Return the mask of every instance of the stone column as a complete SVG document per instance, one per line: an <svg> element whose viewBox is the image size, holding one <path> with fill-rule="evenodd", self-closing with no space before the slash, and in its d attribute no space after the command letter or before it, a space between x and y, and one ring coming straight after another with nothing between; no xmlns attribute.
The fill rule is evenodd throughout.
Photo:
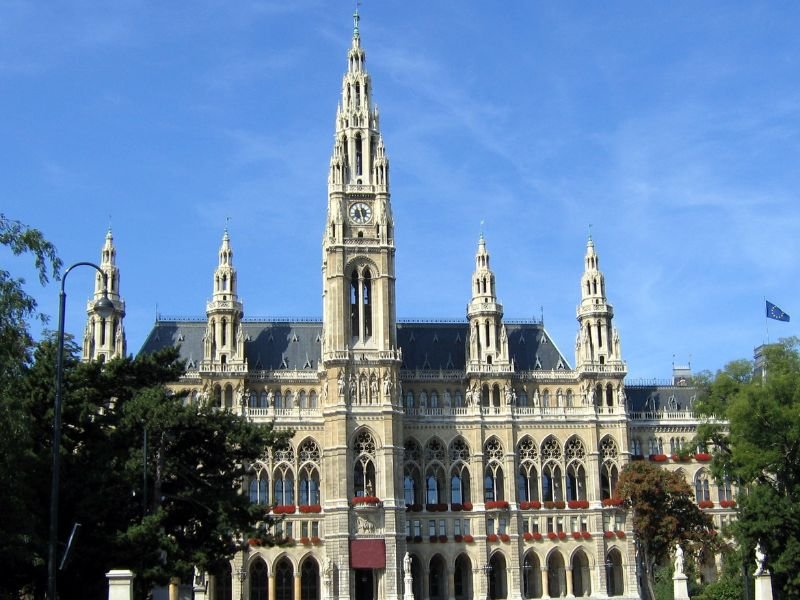
<svg viewBox="0 0 800 600"><path fill-rule="evenodd" d="M169 580L169 588L168 586L169 594L169 600L179 600L179 596L180 578L174 577Z"/></svg>
<svg viewBox="0 0 800 600"><path fill-rule="evenodd" d="M294 576L294 587L293 594L294 600L301 600L301 574L297 572Z"/></svg>
<svg viewBox="0 0 800 600"><path fill-rule="evenodd" d="M773 600L771 574L765 571L765 572L754 577L755 585L755 600Z"/></svg>
<svg viewBox="0 0 800 600"><path fill-rule="evenodd" d="M687 576L681 572L676 572L673 577L674 599L677 600L689 600Z"/></svg>
<svg viewBox="0 0 800 600"><path fill-rule="evenodd" d="M270 573L268 577L268 582L269 598L276 598L276 578L274 573Z"/></svg>
<svg viewBox="0 0 800 600"><path fill-rule="evenodd" d="M133 600L133 588L132 584L135 576L131 570L112 570L106 573L106 577L108 580L108 600Z"/></svg>
<svg viewBox="0 0 800 600"><path fill-rule="evenodd" d="M566 595L569 597L574 596L573 591L573 571L571 566L569 567L565 567L566 589Z"/></svg>
<svg viewBox="0 0 800 600"><path fill-rule="evenodd" d="M549 598L549 586L548 571L547 567L540 567L541 572L542 590L542 598Z"/></svg>
<svg viewBox="0 0 800 600"><path fill-rule="evenodd" d="M455 600L455 569L453 568L449 573L447 580L448 580L448 600Z"/></svg>

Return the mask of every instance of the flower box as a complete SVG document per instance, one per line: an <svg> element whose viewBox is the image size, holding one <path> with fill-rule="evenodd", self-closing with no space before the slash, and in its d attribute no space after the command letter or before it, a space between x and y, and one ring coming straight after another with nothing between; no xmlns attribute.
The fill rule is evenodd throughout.
<svg viewBox="0 0 800 600"><path fill-rule="evenodd" d="M299 506L299 512L304 514L313 513L321 513L321 506L318 504L314 504L312 505L303 505Z"/></svg>
<svg viewBox="0 0 800 600"><path fill-rule="evenodd" d="M592 539L592 537L591 533L587 531L582 531L584 532L581 532L582 537L584 540L588 540Z"/></svg>
<svg viewBox="0 0 800 600"><path fill-rule="evenodd" d="M295 543L294 537L288 536L284 539L283 543L284 545L293 546Z"/></svg>
<svg viewBox="0 0 800 600"><path fill-rule="evenodd" d="M643 461L645 457L643 455L639 454L634 454L636 455L631 455L631 461Z"/></svg>
<svg viewBox="0 0 800 600"><path fill-rule="evenodd" d="M611 539L615 538L615 533L612 531L605 531L604 534L603 533L605 539Z"/></svg>
<svg viewBox="0 0 800 600"><path fill-rule="evenodd" d="M451 511L455 512L459 512L463 510L463 505L459 503L455 503L451 504Z"/></svg>
<svg viewBox="0 0 800 600"><path fill-rule="evenodd" d="M570 509L589 509L589 502L586 500L571 500L567 502Z"/></svg>
<svg viewBox="0 0 800 600"><path fill-rule="evenodd" d="M502 500L498 500L496 501L487 501L484 507L488 510L499 509L509 509L509 502Z"/></svg>
<svg viewBox="0 0 800 600"><path fill-rule="evenodd" d="M560 532L558 532L558 536L559 540L563 541L564 540L568 537L567 536L566 532L562 531Z"/></svg>
<svg viewBox="0 0 800 600"><path fill-rule="evenodd" d="M465 511L472 511L473 509L473 504L470 502L463 502L462 505L462 509Z"/></svg>
<svg viewBox="0 0 800 600"><path fill-rule="evenodd" d="M576 532L572 532L572 536L575 540L580 541L582 540L582 533L578 531L574 531Z"/></svg>
<svg viewBox="0 0 800 600"><path fill-rule="evenodd" d="M533 539L537 541L541 541L543 538L542 534L538 532L535 532L531 535L533 535Z"/></svg>
<svg viewBox="0 0 800 600"><path fill-rule="evenodd" d="M692 459L690 455L686 455L672 454L670 458L674 462L688 462Z"/></svg>
<svg viewBox="0 0 800 600"><path fill-rule="evenodd" d="M293 505L278 505L272 508L272 512L277 515L280 514L295 514L297 506Z"/></svg>
<svg viewBox="0 0 800 600"><path fill-rule="evenodd" d="M466 543L472 543L475 541L474 540L473 536L469 534L465 534L463 537L463 541Z"/></svg>
<svg viewBox="0 0 800 600"><path fill-rule="evenodd" d="M412 542L413 539L412 536L406 536L406 542L408 543Z"/></svg>
<svg viewBox="0 0 800 600"><path fill-rule="evenodd" d="M650 454L649 456L649 460L653 462L666 462L668 458L666 454Z"/></svg>
<svg viewBox="0 0 800 600"><path fill-rule="evenodd" d="M698 506L702 509L709 509L714 507L714 502L709 500L703 500L698 503Z"/></svg>
<svg viewBox="0 0 800 600"><path fill-rule="evenodd" d="M437 543L438 541L438 536L434 535L430 535L432 536L429 536L429 542L432 543Z"/></svg>
<svg viewBox="0 0 800 600"><path fill-rule="evenodd" d="M545 509L552 509L555 507L555 503L552 501L545 501L543 504Z"/></svg>
<svg viewBox="0 0 800 600"><path fill-rule="evenodd" d="M251 546L258 547L262 545L262 540L259 538L249 538L247 543Z"/></svg>
<svg viewBox="0 0 800 600"><path fill-rule="evenodd" d="M439 535L438 538L439 543L445 543L448 541L448 537L445 535Z"/></svg>
<svg viewBox="0 0 800 600"><path fill-rule="evenodd" d="M625 539L626 536L624 531L620 530L619 530L615 532L618 539Z"/></svg>
<svg viewBox="0 0 800 600"><path fill-rule="evenodd" d="M535 510L541 509L542 505L541 501L535 500L529 502L529 507L530 509Z"/></svg>
<svg viewBox="0 0 800 600"><path fill-rule="evenodd" d="M554 532L548 532L547 536L550 540L554 541L558 539L558 534Z"/></svg>
<svg viewBox="0 0 800 600"><path fill-rule="evenodd" d="M623 505L623 499L619 497L613 497L611 498L606 498L602 500L602 506L607 507L617 507Z"/></svg>
<svg viewBox="0 0 800 600"><path fill-rule="evenodd" d="M737 505L735 500L723 500L721 501L720 502L720 506L723 508L733 508Z"/></svg>
<svg viewBox="0 0 800 600"><path fill-rule="evenodd" d="M498 540L498 536L495 534L488 534L487 537L487 541L490 542L497 542Z"/></svg>
<svg viewBox="0 0 800 600"><path fill-rule="evenodd" d="M406 511L409 512L421 512L422 510L422 505L420 504L409 504L411 505L406 505Z"/></svg>
<svg viewBox="0 0 800 600"><path fill-rule="evenodd" d="M454 537L454 541L458 543L460 543L464 541L464 537L461 535L455 535Z"/></svg>
<svg viewBox="0 0 800 600"><path fill-rule="evenodd" d="M321 538L317 536L312 536L310 539L312 544L317 545L321 544Z"/></svg>
<svg viewBox="0 0 800 600"><path fill-rule="evenodd" d="M427 512L447 512L448 505L444 503L433 503L431 504L425 504L425 508Z"/></svg>
<svg viewBox="0 0 800 600"><path fill-rule="evenodd" d="M306 536L302 536L299 541L303 545L309 545L312 543L311 542L310 538Z"/></svg>
<svg viewBox="0 0 800 600"><path fill-rule="evenodd" d="M560 500L554 502L554 507L557 509L563 509L566 507L566 503L564 501Z"/></svg>
<svg viewBox="0 0 800 600"><path fill-rule="evenodd" d="M360 496L352 499L351 502L353 506L363 505L372 506L377 506L381 504L381 500L374 496Z"/></svg>
<svg viewBox="0 0 800 600"><path fill-rule="evenodd" d="M521 501L519 504L519 506L521 510L526 510L530 508L529 504L531 504L527 501Z"/></svg>
<svg viewBox="0 0 800 600"><path fill-rule="evenodd" d="M421 543L422 541L422 537L420 536L416 536L413 538L413 542L416 543Z"/></svg>
<svg viewBox="0 0 800 600"><path fill-rule="evenodd" d="M523 539L526 541L532 541L533 539L533 534L530 532L525 532L523 535Z"/></svg>
<svg viewBox="0 0 800 600"><path fill-rule="evenodd" d="M694 454L694 458L699 462L707 462L711 461L712 457L711 454L703 452L699 452Z"/></svg>
<svg viewBox="0 0 800 600"><path fill-rule="evenodd" d="M510 536L507 534L500 534L499 536L501 541L505 543L511 542L510 541Z"/></svg>

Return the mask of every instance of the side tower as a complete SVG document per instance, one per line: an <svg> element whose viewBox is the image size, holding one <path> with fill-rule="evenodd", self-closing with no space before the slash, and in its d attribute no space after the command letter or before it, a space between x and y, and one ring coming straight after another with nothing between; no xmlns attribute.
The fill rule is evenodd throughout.
<svg viewBox="0 0 800 600"><path fill-rule="evenodd" d="M126 355L126 342L123 324L125 313L125 303L119 294L119 283L120 279L119 270L116 264L116 252L110 228L106 234L104 246L101 251L101 260L100 267L107 277L107 293L114 306L114 314L106 318L100 316L95 307L97 300L103 296L103 277L97 272L95 279L95 287L93 297L87 303L87 323L84 334L82 360L86 361L97 360L105 361Z"/></svg>
<svg viewBox="0 0 800 600"><path fill-rule="evenodd" d="M352 39L336 114L334 143L328 177L328 199L325 232L323 238L323 337L321 381L325 427L323 468L326 553L336 567L336 595L341 598L394 597L401 586L400 562L405 546L402 482L402 415L398 401L400 353L396 346L395 265L394 233L389 190L389 162L379 128L378 110L372 101L372 87L359 32L359 14L355 13Z"/></svg>
<svg viewBox="0 0 800 600"><path fill-rule="evenodd" d="M219 252L219 261L213 277L213 295L206 308L207 326L203 339L203 360L201 364L201 371L222 371L241 372L247 369L244 348L244 332L242 327L243 305L237 294L237 275L233 263L233 254L227 229L225 230Z"/></svg>
<svg viewBox="0 0 800 600"><path fill-rule="evenodd" d="M593 240L589 237L586 250L584 270L581 280L581 302L577 309L577 317L579 329L576 339L576 369L584 383L587 402L599 406L611 407L621 404L624 411L624 399L623 380L626 373L626 366L622 359L619 334L613 326L613 306L607 301L604 276L599 267L599 260Z"/></svg>

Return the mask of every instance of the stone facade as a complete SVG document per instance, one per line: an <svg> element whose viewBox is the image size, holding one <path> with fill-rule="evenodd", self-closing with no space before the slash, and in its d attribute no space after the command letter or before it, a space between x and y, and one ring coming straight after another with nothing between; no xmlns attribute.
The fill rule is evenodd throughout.
<svg viewBox="0 0 800 600"><path fill-rule="evenodd" d="M398 322L395 298L395 249L388 160L356 17L336 118L334 146L328 176L328 200L322 259L323 311L322 321L247 320L238 295L231 240L225 231L204 320L158 319L142 351L179 344L189 372L175 387L189 390L191 402L203 402L296 432L291 441L254 464L241 492L285 517L278 530L294 542L285 547L265 548L256 540L222 572L208 574L208 599L273 600L407 598L446 600L575 596L638 598L635 546L627 514L612 496L619 472L629 460L652 459L683 471L722 521L728 517L719 500L732 500L729 489L711 487L700 455L693 459L680 451L698 425L691 411L692 390L678 381L660 385L626 385L626 368L595 244L588 239L580 282L574 369L538 321L507 321L497 295L486 239L479 237L465 319L448 322ZM90 308L84 351L85 359L124 355L123 310L111 233L101 253L119 315L101 324Z"/></svg>

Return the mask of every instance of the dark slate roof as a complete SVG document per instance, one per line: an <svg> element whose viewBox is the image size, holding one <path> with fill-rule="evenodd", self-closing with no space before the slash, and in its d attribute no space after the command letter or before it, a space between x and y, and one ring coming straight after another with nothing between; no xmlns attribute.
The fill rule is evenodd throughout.
<svg viewBox="0 0 800 600"><path fill-rule="evenodd" d="M625 385L625 391L629 411L639 412L644 411L653 411L661 409L670 410L677 410L690 409L699 392L697 388L686 386L679 386L666 383L662 384L643 384Z"/></svg>
<svg viewBox="0 0 800 600"><path fill-rule="evenodd" d="M245 351L251 369L316 369L319 365L322 330L322 321L256 320L244 322L246 336ZM468 322L426 322L402 322L397 324L398 344L403 353L403 369L416 370L465 370L465 345L468 340ZM508 336L510 357L514 360L517 371L530 370L570 369L570 365L546 333L541 323L533 322L512 323L506 325ZM169 346L180 345L181 356L191 369L203 359L202 338L206 328L206 319L165 319L157 321L144 343L140 352L150 352Z"/></svg>

